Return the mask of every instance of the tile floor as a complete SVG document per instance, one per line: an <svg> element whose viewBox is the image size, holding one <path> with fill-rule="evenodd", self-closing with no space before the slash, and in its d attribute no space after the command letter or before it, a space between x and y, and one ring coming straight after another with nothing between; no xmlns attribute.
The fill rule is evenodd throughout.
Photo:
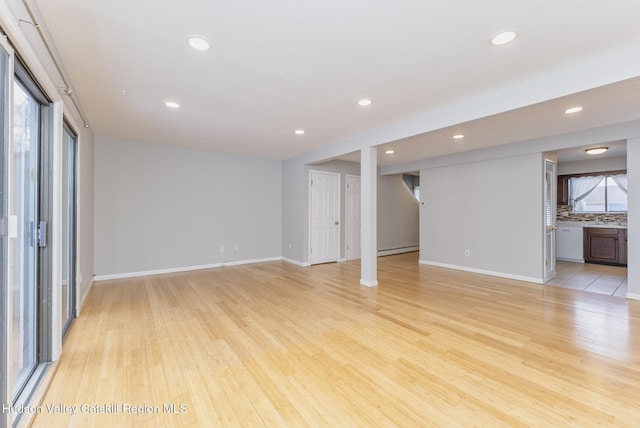
<svg viewBox="0 0 640 428"><path fill-rule="evenodd" d="M557 276L546 284L590 292L621 297L625 297L627 289L627 267L610 266L586 263L578 263L562 261L557 261L556 268Z"/></svg>

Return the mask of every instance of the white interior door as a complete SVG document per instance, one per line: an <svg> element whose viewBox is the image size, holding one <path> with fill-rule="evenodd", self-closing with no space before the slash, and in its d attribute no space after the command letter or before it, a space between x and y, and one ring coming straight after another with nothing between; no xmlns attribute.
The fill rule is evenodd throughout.
<svg viewBox="0 0 640 428"><path fill-rule="evenodd" d="M346 176L346 208L345 223L346 245L346 260L361 259L361 203L360 176Z"/></svg>
<svg viewBox="0 0 640 428"><path fill-rule="evenodd" d="M339 186L340 178L339 174L314 171L310 171L310 225L311 229L310 238L310 264L317 264L338 261L340 254L340 190Z"/></svg>
<svg viewBox="0 0 640 428"><path fill-rule="evenodd" d="M544 273L544 283L556 277L556 266L555 243L557 226L556 225L557 184L556 171L556 163L546 160L545 165L544 201L545 209L545 236L544 243L545 251L544 258L545 262Z"/></svg>

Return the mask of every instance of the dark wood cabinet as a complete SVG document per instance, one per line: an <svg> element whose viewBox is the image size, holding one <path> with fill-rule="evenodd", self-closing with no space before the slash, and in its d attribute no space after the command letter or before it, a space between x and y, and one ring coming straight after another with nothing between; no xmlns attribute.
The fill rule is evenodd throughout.
<svg viewBox="0 0 640 428"><path fill-rule="evenodd" d="M627 233L626 229L610 228L584 228L584 256L585 262L594 263L616 265L627 265Z"/></svg>
<svg viewBox="0 0 640 428"><path fill-rule="evenodd" d="M569 205L569 179L572 178L568 175L561 175L557 177L557 205Z"/></svg>

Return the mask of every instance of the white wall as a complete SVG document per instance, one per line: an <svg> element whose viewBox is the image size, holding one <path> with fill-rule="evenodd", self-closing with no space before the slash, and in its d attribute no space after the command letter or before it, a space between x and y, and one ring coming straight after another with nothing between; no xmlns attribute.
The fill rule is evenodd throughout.
<svg viewBox="0 0 640 428"><path fill-rule="evenodd" d="M425 169L421 170L421 201L426 202L426 206L420 208L420 262L482 272L534 281L543 281L543 155L538 153ZM465 250L469 250L470 255L465 257Z"/></svg>
<svg viewBox="0 0 640 428"><path fill-rule="evenodd" d="M627 161L626 156L615 157L568 162L559 163L557 173L559 175L564 175L584 173L608 171L625 170L627 169Z"/></svg>
<svg viewBox="0 0 640 428"><path fill-rule="evenodd" d="M400 173L386 176L378 176L377 188L378 192L377 203L377 234L379 251L419 246L419 208L415 199L406 188Z"/></svg>
<svg viewBox="0 0 640 428"><path fill-rule="evenodd" d="M227 155L204 151L137 142L114 140L100 137L96 139L95 168L95 273L99 276L119 275L207 266L222 263L278 258L281 254L281 162L250 157ZM220 252L220 246L224 246L226 251Z"/></svg>
<svg viewBox="0 0 640 428"><path fill-rule="evenodd" d="M281 253L284 259L300 264L308 263L308 251L303 250L308 247L308 233L304 230L308 222L308 203L303 202L308 199L308 182L306 176L306 169L304 164L290 161L282 161L282 181L281 185L282 197L282 219L281 223L282 231L282 244Z"/></svg>

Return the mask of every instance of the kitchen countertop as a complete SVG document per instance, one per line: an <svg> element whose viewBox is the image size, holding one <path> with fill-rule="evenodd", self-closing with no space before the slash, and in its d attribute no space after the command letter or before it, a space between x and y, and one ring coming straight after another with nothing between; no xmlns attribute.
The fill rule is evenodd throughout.
<svg viewBox="0 0 640 428"><path fill-rule="evenodd" d="M627 229L627 223L623 221L620 225L616 222L611 222L607 223L592 221L557 221L557 227L585 227L606 228L610 228Z"/></svg>

